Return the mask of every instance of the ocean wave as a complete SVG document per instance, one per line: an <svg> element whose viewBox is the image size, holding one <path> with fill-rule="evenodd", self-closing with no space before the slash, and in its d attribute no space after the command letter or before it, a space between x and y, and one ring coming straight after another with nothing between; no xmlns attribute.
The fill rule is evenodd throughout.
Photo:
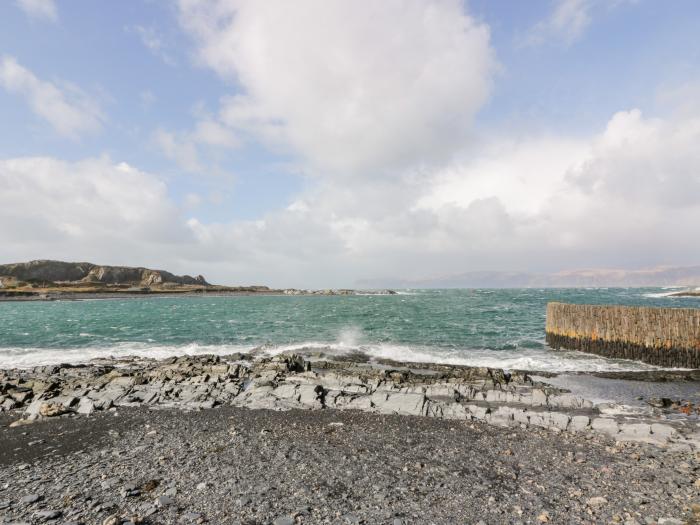
<svg viewBox="0 0 700 525"><path fill-rule="evenodd" d="M162 345L150 343L119 343L114 345L73 348L40 348L0 347L0 368L28 368L36 366L66 363L76 364L85 363L97 358L122 357L133 357L160 359L182 355L226 355L239 352L261 357L290 352L305 354L322 354L337 356L362 353L369 359L388 359L396 361L458 365L551 372L584 372L656 370L660 368L638 362L607 358L578 352L554 351L546 349L522 348L514 350L463 349L415 346L389 343L363 344L357 342L357 334L349 331L336 342L308 341L276 345L189 344L177 345Z"/></svg>
<svg viewBox="0 0 700 525"><path fill-rule="evenodd" d="M676 293L678 292L674 291L666 291L668 292L663 292L643 293L642 295L643 297L652 298L662 298L671 297Z"/></svg>

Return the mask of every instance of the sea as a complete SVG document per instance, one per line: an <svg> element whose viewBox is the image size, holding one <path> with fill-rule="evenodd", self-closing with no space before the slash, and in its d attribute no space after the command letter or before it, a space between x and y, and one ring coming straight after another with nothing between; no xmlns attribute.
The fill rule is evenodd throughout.
<svg viewBox="0 0 700 525"><path fill-rule="evenodd" d="M658 288L401 290L395 295L313 296L211 296L153 297L58 301L0 302L0 369L63 363L80 363L101 357L142 356L156 358L187 354L226 354L248 352L263 356L289 351L318 352L341 355L363 353L370 359L385 358L403 361L429 362L554 372L647 370L656 367L632 361L605 358L578 352L553 350L545 344L545 308L548 301L594 304L616 304L673 307L700 307L700 298L669 296L674 290Z"/></svg>

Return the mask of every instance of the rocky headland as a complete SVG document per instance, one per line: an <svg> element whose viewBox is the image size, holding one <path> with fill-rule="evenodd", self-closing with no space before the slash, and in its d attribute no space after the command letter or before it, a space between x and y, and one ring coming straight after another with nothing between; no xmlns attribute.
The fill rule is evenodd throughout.
<svg viewBox="0 0 700 525"><path fill-rule="evenodd" d="M108 266L82 262L78 263L47 260L36 260L28 262L0 265L0 300L62 300L151 296L201 295L344 295L367 294L394 294L392 290L368 291L360 291L347 289L331 290L274 289L266 286L226 286L209 284L201 274L195 277L187 275L179 276L163 270L154 270L142 267Z"/></svg>
<svg viewBox="0 0 700 525"><path fill-rule="evenodd" d="M659 397L645 399L635 406L597 401L564 387L557 376L495 369L369 360L364 354L336 356L315 350L307 354L187 356L158 360L135 358L97 360L81 365L58 365L0 372L0 405L5 423L0 443L0 521L76 523L308 523L690 523L700 511L700 427L692 401ZM622 379L661 385L657 393L674 384L697 387L693 372L664 372L657 377L648 372Z"/></svg>

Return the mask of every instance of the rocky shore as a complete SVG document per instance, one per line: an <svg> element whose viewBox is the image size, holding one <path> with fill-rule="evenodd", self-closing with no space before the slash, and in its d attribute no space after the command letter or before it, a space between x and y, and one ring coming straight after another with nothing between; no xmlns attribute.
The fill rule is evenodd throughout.
<svg viewBox="0 0 700 525"><path fill-rule="evenodd" d="M145 359L101 360L78 366L52 366L0 372L0 403L4 425L0 435L0 523L253 523L291 524L296 523L689 523L700 509L697 449L700 439L697 415L679 400L652 402L636 408L599 403L555 386L545 377L495 369L371 361L361 354L341 358L312 353L273 356L185 356L158 361Z"/></svg>

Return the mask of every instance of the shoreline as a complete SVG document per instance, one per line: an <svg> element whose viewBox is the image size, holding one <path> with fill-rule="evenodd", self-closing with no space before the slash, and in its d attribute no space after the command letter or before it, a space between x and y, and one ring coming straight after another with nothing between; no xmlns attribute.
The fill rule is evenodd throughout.
<svg viewBox="0 0 700 525"><path fill-rule="evenodd" d="M368 291L350 290L294 290L207 290L141 291L128 292L124 291L78 292L27 292L23 291L15 293L0 289L0 302L70 301L91 300L159 298L180 297L218 297L241 296L269 296L280 297L317 296L321 297L338 296L359 296L370 295L375 296L396 295L393 290Z"/></svg>
<svg viewBox="0 0 700 525"><path fill-rule="evenodd" d="M614 379L589 374L565 375L488 368L378 360L369 364L362 356L331 356L318 352L259 357L246 354L185 356L164 359L140 358L96 359L86 364L0 370L0 497L0 509L10 521L60 519L76 523L272 523L276 525L303 523L480 523L523 522L582 523L619 521L675 524L700 517L700 481L700 437L698 413L684 410L683 399L664 398L665 393L698 391L697 372L617 373ZM591 394L630 381L656 396L634 405L596 401Z"/></svg>
<svg viewBox="0 0 700 525"><path fill-rule="evenodd" d="M413 416L370 414L355 410L257 410L226 406L209 410L191 411L126 407L89 417L55 418L26 427L0 428L0 511L9 522L35 522L58 518L63 523L103 524L126 523L331 524L386 524L390 525L468 523L648 523L681 524L698 517L695 456L638 443L615 443L606 437L552 432L542 429L503 428L480 422L455 421Z"/></svg>
<svg viewBox="0 0 700 525"><path fill-rule="evenodd" d="M79 413L88 415L120 406L151 406L196 409L225 405L281 410L296 409L356 409L374 413L393 413L472 421L478 420L498 425L548 428L571 432L598 432L623 440L648 442L700 451L700 411L693 407L700 406L700 370L673 370L590 373L552 373L430 363L399 362L387 359L371 359L365 354L332 355L316 350L304 354L287 352L271 356L242 353L226 355L185 355L160 359L142 357L98 358L84 364L64 364L0 370L0 410L20 417L19 424L28 424L39 419Z"/></svg>

